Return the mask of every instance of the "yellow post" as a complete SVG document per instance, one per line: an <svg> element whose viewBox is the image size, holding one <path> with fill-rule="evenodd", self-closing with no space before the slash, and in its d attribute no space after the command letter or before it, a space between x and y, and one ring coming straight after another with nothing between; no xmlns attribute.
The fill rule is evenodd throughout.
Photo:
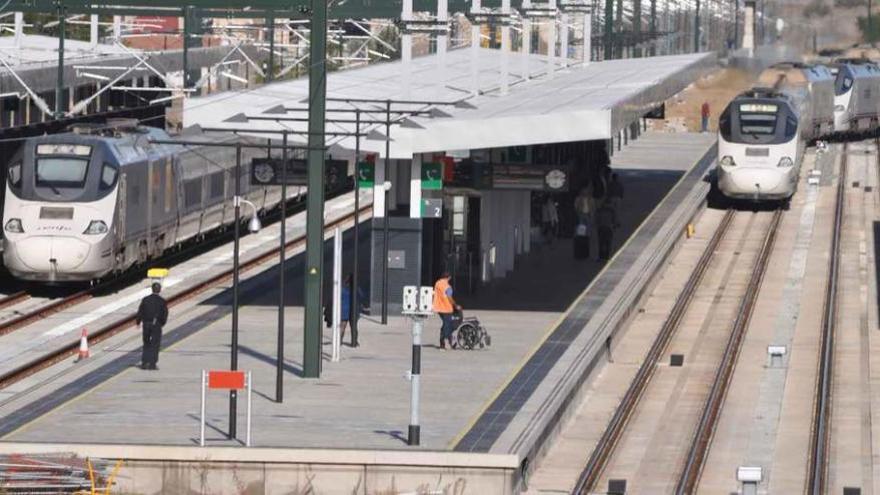
<svg viewBox="0 0 880 495"><path fill-rule="evenodd" d="M687 226L687 238L692 238L695 234L695 228L693 224L689 223Z"/></svg>
<svg viewBox="0 0 880 495"><path fill-rule="evenodd" d="M123 460L121 459L117 461L107 482L106 490L105 491L105 495L110 495L112 486L113 486L114 482L119 470L123 464Z"/></svg>
<svg viewBox="0 0 880 495"><path fill-rule="evenodd" d="M96 495L96 492L95 479L93 467L91 461L87 457L87 464L90 481L91 489L91 495Z"/></svg>

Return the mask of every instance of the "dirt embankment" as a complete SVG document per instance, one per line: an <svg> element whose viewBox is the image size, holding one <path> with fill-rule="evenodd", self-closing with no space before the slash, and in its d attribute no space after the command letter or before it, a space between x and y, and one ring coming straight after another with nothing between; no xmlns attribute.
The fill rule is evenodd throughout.
<svg viewBox="0 0 880 495"><path fill-rule="evenodd" d="M752 75L737 69L726 68L714 72L696 81L666 102L666 120L649 120L649 125L653 130L672 132L699 132L701 128L701 109L703 102L708 102L710 107L709 131L717 131L717 120L718 116L735 96L753 85L755 79Z"/></svg>

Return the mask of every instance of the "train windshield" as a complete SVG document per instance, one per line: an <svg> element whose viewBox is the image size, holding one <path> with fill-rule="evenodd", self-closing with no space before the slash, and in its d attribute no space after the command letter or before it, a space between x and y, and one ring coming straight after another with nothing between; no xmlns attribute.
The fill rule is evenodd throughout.
<svg viewBox="0 0 880 495"><path fill-rule="evenodd" d="M47 187L82 188L85 184L86 177L89 163L87 159L66 157L42 157L37 159L35 178L35 182L38 187Z"/></svg>
<svg viewBox="0 0 880 495"><path fill-rule="evenodd" d="M852 71L847 67L842 67L837 73L835 81L835 95L839 96L848 92L853 86L854 80Z"/></svg>
<svg viewBox="0 0 880 495"><path fill-rule="evenodd" d="M31 201L66 202L87 202L96 201L110 194L117 185L120 171L118 165L107 155L102 147L89 144L45 143L26 145L19 156L13 160L8 173L8 182L13 193L21 199Z"/></svg>
<svg viewBox="0 0 880 495"><path fill-rule="evenodd" d="M756 101L734 102L724 111L719 120L719 130L723 139L732 143L755 144L781 144L789 141L797 135L798 119L788 106L784 104L766 100Z"/></svg>
<svg viewBox="0 0 880 495"><path fill-rule="evenodd" d="M773 135L775 131L777 123L778 105L772 104L742 104L739 106L740 124L740 131L745 134Z"/></svg>

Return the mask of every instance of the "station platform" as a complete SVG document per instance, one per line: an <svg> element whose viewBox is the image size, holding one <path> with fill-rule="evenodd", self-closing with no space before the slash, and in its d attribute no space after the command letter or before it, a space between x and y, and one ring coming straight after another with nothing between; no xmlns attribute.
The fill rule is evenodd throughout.
<svg viewBox="0 0 880 495"><path fill-rule="evenodd" d="M626 192L616 255L604 265L595 260L574 261L570 239L559 239L550 245L538 246L518 263L512 275L465 304L467 313L478 316L492 336L492 347L479 351L446 351L438 349L439 318L426 320L422 360L421 445L415 449L406 445L411 384L404 378L410 365L410 320L395 316L382 326L373 315L361 319L359 348L342 347L342 361L330 362L330 332L325 329L323 373L319 380L300 379L302 348L302 263L299 255L287 264L286 285L292 288L287 300L283 403L275 402L277 266L243 276L241 289L239 369L253 371L252 451L276 452L272 448L297 449L297 458L308 459L308 452L327 454L325 448L377 453L399 450L474 455L455 462L480 464L481 454L505 455L505 483L510 483L511 465L534 459L588 372L600 363L605 341L631 308L707 193L705 174L713 162L713 138L709 135L647 133L614 156L613 166L625 179ZM0 401L0 452L38 450L41 443L62 443L77 452L77 445L114 444L175 446L194 456L210 456L216 447L241 447L245 434L246 398L238 398L238 440L228 440L228 398L224 392L207 394L207 448L198 448L201 370L228 368L230 349L230 294L228 284L175 306L165 330L158 372L139 370L140 332L134 328L102 343L89 360L35 375L16 386L16 394ZM502 304L512 294L535 294L542 304L518 307ZM369 259L369 242L362 242L361 260ZM422 472L432 472L431 461L426 460ZM371 229L363 227L361 234L367 240ZM344 249L350 249L351 237L347 236Z"/></svg>

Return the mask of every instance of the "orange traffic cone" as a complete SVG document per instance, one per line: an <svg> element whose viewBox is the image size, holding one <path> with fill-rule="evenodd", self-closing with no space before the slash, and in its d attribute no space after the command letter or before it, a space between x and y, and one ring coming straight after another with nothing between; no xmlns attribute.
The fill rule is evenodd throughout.
<svg viewBox="0 0 880 495"><path fill-rule="evenodd" d="M79 361L90 357L89 347L88 342L88 336L86 328L82 329L77 361Z"/></svg>

